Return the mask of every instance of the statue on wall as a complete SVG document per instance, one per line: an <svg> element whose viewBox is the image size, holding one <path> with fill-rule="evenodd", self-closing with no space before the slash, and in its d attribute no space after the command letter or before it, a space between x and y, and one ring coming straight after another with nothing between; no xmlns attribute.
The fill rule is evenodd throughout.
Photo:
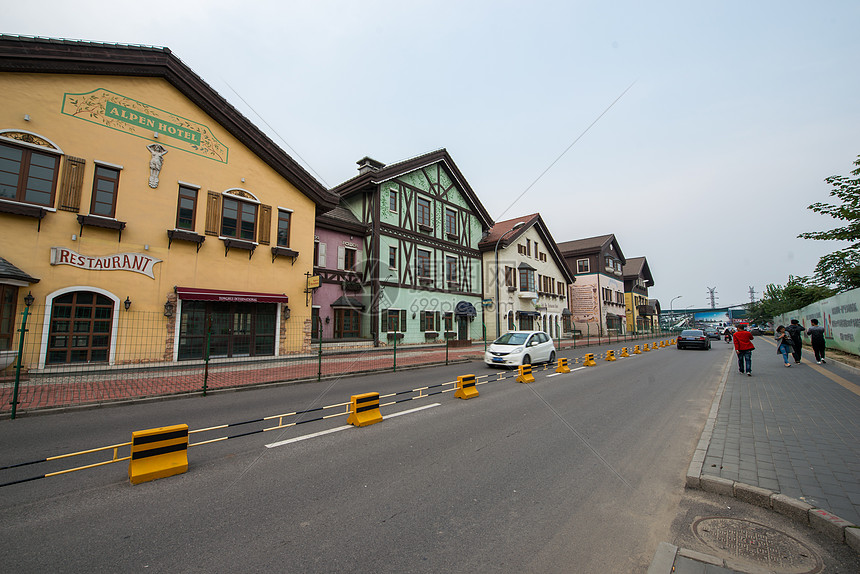
<svg viewBox="0 0 860 574"><path fill-rule="evenodd" d="M157 189L159 182L159 175L163 165L163 156L169 151L158 143L148 144L147 148L151 154L151 158L149 164L150 169L149 186L153 189Z"/></svg>

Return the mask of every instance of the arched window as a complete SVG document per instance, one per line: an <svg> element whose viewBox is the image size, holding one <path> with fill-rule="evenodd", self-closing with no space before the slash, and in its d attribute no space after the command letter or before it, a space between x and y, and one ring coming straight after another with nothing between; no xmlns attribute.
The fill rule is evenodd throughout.
<svg viewBox="0 0 860 574"><path fill-rule="evenodd" d="M109 360L114 305L114 301L105 295L88 291L75 291L53 298L46 363L51 364L105 362Z"/></svg>
<svg viewBox="0 0 860 574"><path fill-rule="evenodd" d="M0 198L13 201L53 208L58 177L61 152L55 145L41 137L26 132L2 131L0 135Z"/></svg>

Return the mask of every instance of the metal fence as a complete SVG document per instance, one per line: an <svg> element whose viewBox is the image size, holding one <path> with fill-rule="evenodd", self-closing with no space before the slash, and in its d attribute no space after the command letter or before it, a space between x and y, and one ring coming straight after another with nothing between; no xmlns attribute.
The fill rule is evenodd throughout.
<svg viewBox="0 0 860 574"><path fill-rule="evenodd" d="M9 364L0 363L0 413L11 413L12 417L23 411L110 402L176 394L205 393L210 390L323 378L365 372L392 370L409 366L467 360L481 357L489 341L478 340L466 347L455 346L449 342L426 345L398 345L394 337L393 344L374 346L372 340L330 341L312 340L310 322L248 323L238 319L197 321L192 317L177 318L146 311L74 308L71 313L33 305L19 314L12 349L2 352ZM589 332L556 340L559 349L626 341L659 335L648 333L598 336Z"/></svg>

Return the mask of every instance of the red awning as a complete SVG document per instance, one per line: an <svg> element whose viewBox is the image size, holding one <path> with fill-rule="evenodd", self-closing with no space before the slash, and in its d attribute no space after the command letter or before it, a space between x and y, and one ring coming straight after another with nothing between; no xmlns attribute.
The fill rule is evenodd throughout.
<svg viewBox="0 0 860 574"><path fill-rule="evenodd" d="M283 294L262 293L218 290L193 288L175 287L175 292L180 300L195 300L229 302L264 303L288 303L288 297Z"/></svg>

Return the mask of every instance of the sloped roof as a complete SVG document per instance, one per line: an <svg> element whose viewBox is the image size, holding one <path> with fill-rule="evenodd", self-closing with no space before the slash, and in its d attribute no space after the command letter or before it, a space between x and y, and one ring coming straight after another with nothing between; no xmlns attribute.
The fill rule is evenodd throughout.
<svg viewBox="0 0 860 574"><path fill-rule="evenodd" d="M342 205L339 205L332 210L322 215L316 216L316 225L330 230L350 232L366 236L369 232L369 226L365 223L361 221L347 208Z"/></svg>
<svg viewBox="0 0 860 574"><path fill-rule="evenodd" d="M626 262L623 267L623 278L632 278L643 277L646 281L646 286L650 287L654 285L653 277L645 257L636 257L625 260Z"/></svg>
<svg viewBox="0 0 860 574"><path fill-rule="evenodd" d="M610 243L614 245L616 251L623 264L627 261L626 260L614 234L598 236L559 243L558 247L565 257L590 253L598 253L603 249L607 247Z"/></svg>
<svg viewBox="0 0 860 574"><path fill-rule="evenodd" d="M557 266L569 282L575 282L575 276L570 270L563 255L559 249L548 228L539 213L537 213L496 223L481 241L478 246L481 251L494 251L496 243L500 238L504 237L500 245L505 247L516 241L529 228L534 227L541 238L545 247L549 252ZM524 225L506 237L504 235L510 232L520 221Z"/></svg>
<svg viewBox="0 0 860 574"><path fill-rule="evenodd" d="M319 214L337 206L337 198L211 87L198 76L166 47L103 43L72 40L0 35L0 72L24 73L79 74L163 78L300 191L316 203Z"/></svg>
<svg viewBox="0 0 860 574"><path fill-rule="evenodd" d="M384 164L366 157L358 162L371 168L334 187L330 190L344 198L356 192L367 191L369 187L373 187L396 177L442 161L455 179L464 198L484 225L488 227L494 224L491 217L445 148L437 150L382 167L375 167Z"/></svg>
<svg viewBox="0 0 860 574"><path fill-rule="evenodd" d="M37 283L41 280L31 276L20 269L4 258L0 256L0 279L4 279L9 280L25 282L31 284Z"/></svg>

